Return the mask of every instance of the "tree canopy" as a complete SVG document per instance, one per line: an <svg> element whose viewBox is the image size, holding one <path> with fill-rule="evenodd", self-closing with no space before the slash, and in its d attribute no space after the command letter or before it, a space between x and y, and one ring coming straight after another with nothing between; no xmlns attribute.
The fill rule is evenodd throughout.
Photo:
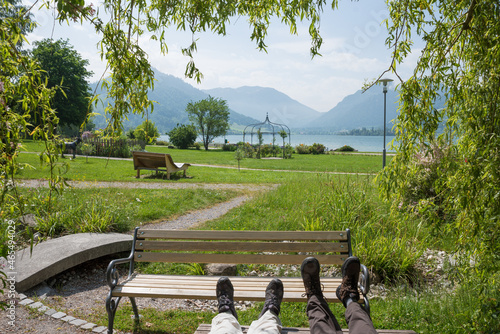
<svg viewBox="0 0 500 334"><path fill-rule="evenodd" d="M59 87L51 101L51 107L55 110L61 125L75 125L80 126L87 118L87 114L91 112L91 108L90 99L92 95L86 78L90 77L93 74L85 68L89 64L88 60L82 58L78 52L71 46L67 40L62 40L54 41L50 39L45 39L41 41L34 42L34 47L31 53L32 57L39 63L42 70L42 78L47 80L47 88Z"/></svg>
<svg viewBox="0 0 500 334"><path fill-rule="evenodd" d="M225 100L209 96L208 98L195 102L188 103L186 110L188 112L190 120L195 127L202 139L205 150L208 150L209 143L216 137L224 135L229 128L229 109Z"/></svg>
<svg viewBox="0 0 500 334"><path fill-rule="evenodd" d="M411 46L415 38L421 38L425 44L412 77L405 81L401 81L400 114L395 125L398 154L381 176L381 188L385 197L393 203L394 207L404 207L426 217L437 230L451 233L458 248L468 259L475 258L477 272L487 271L498 272L500 261L500 25L500 5L497 1L479 0L453 2L432 0L428 1L412 1L398 0L389 2L390 18L387 24L389 29L388 45L393 49L393 62L388 70L397 74L398 65L412 52ZM444 108L436 110L433 102L441 95L447 100ZM444 132L438 132L439 124L444 124Z"/></svg>

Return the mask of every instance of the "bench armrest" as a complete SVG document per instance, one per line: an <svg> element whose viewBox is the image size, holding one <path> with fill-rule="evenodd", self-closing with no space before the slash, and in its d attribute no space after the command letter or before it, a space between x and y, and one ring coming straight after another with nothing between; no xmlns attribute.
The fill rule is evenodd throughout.
<svg viewBox="0 0 500 334"><path fill-rule="evenodd" d="M128 279L133 274L134 270L134 258L135 248L137 237L137 232L139 228L137 227L134 232L134 237L132 243L132 247L130 255L126 258L116 259L111 261L108 266L106 272L106 277L108 286L112 289L118 284L119 280L119 275L117 269L117 265L128 263L129 265L129 270Z"/></svg>
<svg viewBox="0 0 500 334"><path fill-rule="evenodd" d="M133 259L133 255L126 258L125 258L113 260L109 263L106 273L106 277L108 286L112 289L118 284L119 280L119 275L117 269L117 265L128 263L129 263L130 268L129 269L129 273L128 277L130 277L133 271L134 263Z"/></svg>
<svg viewBox="0 0 500 334"><path fill-rule="evenodd" d="M369 291L370 287L370 278L368 270L366 266L362 264L361 265L361 279L360 286L361 292L365 295L367 295Z"/></svg>

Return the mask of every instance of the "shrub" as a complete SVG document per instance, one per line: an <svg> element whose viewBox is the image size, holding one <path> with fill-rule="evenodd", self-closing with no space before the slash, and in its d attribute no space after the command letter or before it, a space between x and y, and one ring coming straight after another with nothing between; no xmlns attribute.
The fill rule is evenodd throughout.
<svg viewBox="0 0 500 334"><path fill-rule="evenodd" d="M245 159L246 158L253 158L255 151L253 147L247 142L248 143L242 142L237 143L238 147L239 148L243 151Z"/></svg>
<svg viewBox="0 0 500 334"><path fill-rule="evenodd" d="M195 142L193 146L194 146L196 150L200 150L202 145L203 144L198 143L200 142Z"/></svg>
<svg viewBox="0 0 500 334"><path fill-rule="evenodd" d="M233 152L237 150L238 146L233 144L225 144L222 146L222 150L224 151L228 151Z"/></svg>
<svg viewBox="0 0 500 334"><path fill-rule="evenodd" d="M295 149L296 153L301 154L311 154L309 146L302 144L301 144L295 147Z"/></svg>
<svg viewBox="0 0 500 334"><path fill-rule="evenodd" d="M196 128L193 125L177 124L177 126L169 132L167 134L169 137L172 144L181 149L186 149L191 146L193 146L196 140L197 136Z"/></svg>
<svg viewBox="0 0 500 334"><path fill-rule="evenodd" d="M132 134L136 137L134 138L145 141L149 144L154 144L159 136L160 136L158 129L156 127L154 122L148 121L144 121L143 123L138 126L137 127Z"/></svg>
<svg viewBox="0 0 500 334"><path fill-rule="evenodd" d="M94 137L94 134L90 131L84 131L81 136L82 141L83 140L90 139Z"/></svg>
<svg viewBox="0 0 500 334"><path fill-rule="evenodd" d="M335 151L346 152L352 152L356 150L352 147L348 145L345 145L341 147L335 150Z"/></svg>
<svg viewBox="0 0 500 334"><path fill-rule="evenodd" d="M126 134L125 134L128 139L136 139L134 133L134 129L130 128L126 131Z"/></svg>
<svg viewBox="0 0 500 334"><path fill-rule="evenodd" d="M286 144L284 150L284 157L285 159L289 159L292 158L292 154L294 153L294 149L293 148L290 144Z"/></svg>
<svg viewBox="0 0 500 334"><path fill-rule="evenodd" d="M313 154L323 154L325 150L325 146L322 144L314 143L313 145L309 147L310 152Z"/></svg>
<svg viewBox="0 0 500 334"><path fill-rule="evenodd" d="M130 151L138 151L140 152L145 151L140 145L135 145L131 147Z"/></svg>
<svg viewBox="0 0 500 334"><path fill-rule="evenodd" d="M445 222L453 218L454 214L446 211L443 197L448 191L446 183L442 181L444 175L447 171L446 165L444 161L454 161L453 151L450 147L443 144L432 143L427 147L423 148L421 151L414 155L411 166L411 172L406 175L406 182L402 193L400 207L405 207L410 211L417 210L420 214L424 214L431 218L440 218L438 219L431 219L428 221Z"/></svg>
<svg viewBox="0 0 500 334"><path fill-rule="evenodd" d="M260 150L261 156L262 157L269 157L276 156L279 154L281 154L281 148L278 146L274 146L271 144L268 144L261 146L261 152Z"/></svg>
<svg viewBox="0 0 500 334"><path fill-rule="evenodd" d="M169 142L167 141L162 141L160 140L156 142L156 145L163 146L168 146L169 144Z"/></svg>

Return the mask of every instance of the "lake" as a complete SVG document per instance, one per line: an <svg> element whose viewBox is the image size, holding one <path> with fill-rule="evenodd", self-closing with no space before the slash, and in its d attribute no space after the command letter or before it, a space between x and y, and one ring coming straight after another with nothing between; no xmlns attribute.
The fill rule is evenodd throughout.
<svg viewBox="0 0 500 334"><path fill-rule="evenodd" d="M323 144L328 150L340 148L345 145L348 145L361 152L382 152L383 148L383 136L352 136L330 135L307 135L298 134L290 136L290 144L294 147L301 144L310 145L317 143ZM215 138L213 143L224 143L225 138L230 143L237 143L243 140L243 135L226 135L228 136ZM386 136L387 152L391 152L389 144L395 137L393 136ZM272 135L268 136L264 135L264 144L272 144ZM276 145L282 145L282 138L276 135ZM158 139L168 141L168 135L163 135ZM245 138L245 142L252 142L250 137L248 134ZM257 144L257 138L255 134L253 138L253 143ZM289 138L285 138L285 143L289 143Z"/></svg>

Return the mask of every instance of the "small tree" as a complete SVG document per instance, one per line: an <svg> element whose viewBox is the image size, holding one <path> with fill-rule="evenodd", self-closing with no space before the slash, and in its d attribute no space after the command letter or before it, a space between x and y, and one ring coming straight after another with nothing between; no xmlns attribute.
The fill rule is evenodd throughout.
<svg viewBox="0 0 500 334"><path fill-rule="evenodd" d="M224 135L229 128L229 111L226 100L218 99L209 96L207 99L201 100L195 103L189 102L185 110L188 112L190 120L196 128L199 134L202 138L205 150L208 150L209 143L216 137Z"/></svg>
<svg viewBox="0 0 500 334"><path fill-rule="evenodd" d="M150 144L154 144L160 135L159 131L156 127L155 123L147 120L148 121L145 121L137 127L134 131L134 135L136 139L143 140L147 143Z"/></svg>
<svg viewBox="0 0 500 334"><path fill-rule="evenodd" d="M260 128L257 130L258 144L258 148L256 156L256 158L260 159L261 157L261 147L263 143L263 135Z"/></svg>
<svg viewBox="0 0 500 334"><path fill-rule="evenodd" d="M177 124L177 126L169 132L166 133L169 137L171 143L177 147L181 149L186 149L191 146L193 146L196 140L197 136L196 128L192 125L187 125L183 124L181 125Z"/></svg>
<svg viewBox="0 0 500 334"><path fill-rule="evenodd" d="M240 170L240 161L244 159L245 157L245 151L243 147L238 146L237 150L235 152L235 158L238 162L238 170Z"/></svg>
<svg viewBox="0 0 500 334"><path fill-rule="evenodd" d="M285 159L286 158L285 153L286 149L285 148L285 139L286 139L288 135L286 131L285 130L281 130L280 129L279 134L282 138L283 142L283 159Z"/></svg>
<svg viewBox="0 0 500 334"><path fill-rule="evenodd" d="M88 156L93 154L95 151L95 146L89 143L83 143L82 145L81 143L81 148L80 148L82 152L86 155L86 163L88 163Z"/></svg>

